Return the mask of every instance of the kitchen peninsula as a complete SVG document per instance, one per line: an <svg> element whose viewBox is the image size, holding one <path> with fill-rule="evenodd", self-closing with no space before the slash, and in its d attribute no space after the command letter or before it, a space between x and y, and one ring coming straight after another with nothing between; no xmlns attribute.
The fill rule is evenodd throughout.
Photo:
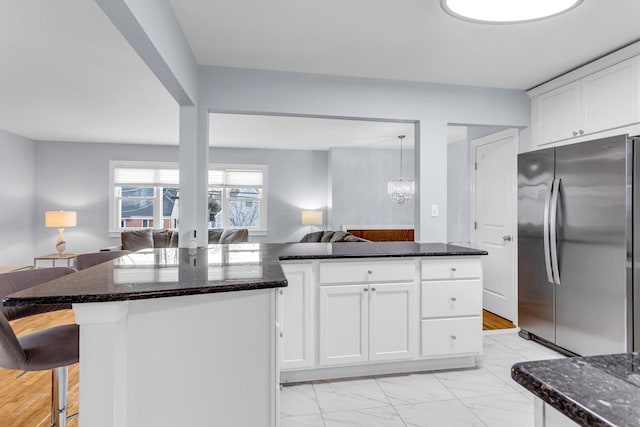
<svg viewBox="0 0 640 427"><path fill-rule="evenodd" d="M367 372L385 372L470 365L481 351L481 268L479 256L487 252L443 244L393 243L259 244L215 245L190 252L186 249L158 249L138 252L9 296L2 303L8 305L72 303L80 330L80 425L98 426L177 425L230 425L277 426L279 369L293 381L312 377L351 376ZM394 315L392 320L385 319L385 313Z"/></svg>

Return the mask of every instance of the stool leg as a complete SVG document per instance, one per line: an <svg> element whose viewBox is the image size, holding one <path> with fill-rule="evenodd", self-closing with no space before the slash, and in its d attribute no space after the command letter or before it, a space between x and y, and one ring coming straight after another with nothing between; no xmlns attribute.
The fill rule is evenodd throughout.
<svg viewBox="0 0 640 427"><path fill-rule="evenodd" d="M53 427L66 427L67 415L67 366L52 369L52 376L51 425Z"/></svg>

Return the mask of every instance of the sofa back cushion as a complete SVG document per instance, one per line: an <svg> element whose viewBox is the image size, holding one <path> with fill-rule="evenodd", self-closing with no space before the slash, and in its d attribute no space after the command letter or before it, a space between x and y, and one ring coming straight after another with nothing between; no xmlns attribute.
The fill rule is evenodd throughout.
<svg viewBox="0 0 640 427"><path fill-rule="evenodd" d="M129 230L121 232L121 237L122 249L134 252L143 249L154 248L154 241L152 231L151 229L141 229L139 230Z"/></svg>
<svg viewBox="0 0 640 427"><path fill-rule="evenodd" d="M225 229L219 228L216 229L209 229L208 232L208 243L211 244L218 244L220 243L220 239Z"/></svg>
<svg viewBox="0 0 640 427"><path fill-rule="evenodd" d="M179 233L175 230L165 229L152 230L153 242L153 248L161 248L178 247L178 237Z"/></svg>
<svg viewBox="0 0 640 427"><path fill-rule="evenodd" d="M225 229L220 237L219 244L226 244L243 243L248 242L248 229Z"/></svg>

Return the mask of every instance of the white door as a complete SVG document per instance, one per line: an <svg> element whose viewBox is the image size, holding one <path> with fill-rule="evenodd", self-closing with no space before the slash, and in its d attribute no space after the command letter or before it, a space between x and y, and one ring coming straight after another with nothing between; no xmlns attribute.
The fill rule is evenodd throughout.
<svg viewBox="0 0 640 427"><path fill-rule="evenodd" d="M474 206L475 217L473 231L475 247L486 250L490 255L482 257L483 265L483 308L512 321L516 320L517 245L515 241L517 217L517 162L518 134L517 130L507 130L472 141L475 165L474 182L475 195Z"/></svg>
<svg viewBox="0 0 640 427"><path fill-rule="evenodd" d="M404 284L371 284L369 292L369 361L404 359L412 359L417 353L417 339L416 330L419 320L416 307L418 300L416 293L416 286L413 282Z"/></svg>
<svg viewBox="0 0 640 427"><path fill-rule="evenodd" d="M369 292L368 285L359 285L320 286L319 294L319 365L333 365L368 361L368 298Z"/></svg>
<svg viewBox="0 0 640 427"><path fill-rule="evenodd" d="M283 264L283 269L288 281L288 286L279 290L282 294L281 328L282 334L280 355L281 359L280 365L282 369L313 367L313 344L314 340L313 333L314 329L313 324L314 315L313 311L314 289L312 279L312 264Z"/></svg>

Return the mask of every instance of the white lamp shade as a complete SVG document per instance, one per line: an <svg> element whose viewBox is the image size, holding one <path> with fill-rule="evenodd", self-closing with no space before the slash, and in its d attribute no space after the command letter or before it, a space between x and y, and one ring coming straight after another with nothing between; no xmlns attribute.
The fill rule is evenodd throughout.
<svg viewBox="0 0 640 427"><path fill-rule="evenodd" d="M323 222L323 215L322 211L303 210L301 214L301 223L304 225L321 225Z"/></svg>
<svg viewBox="0 0 640 427"><path fill-rule="evenodd" d="M45 211L45 227L59 228L74 227L77 225L77 211Z"/></svg>

